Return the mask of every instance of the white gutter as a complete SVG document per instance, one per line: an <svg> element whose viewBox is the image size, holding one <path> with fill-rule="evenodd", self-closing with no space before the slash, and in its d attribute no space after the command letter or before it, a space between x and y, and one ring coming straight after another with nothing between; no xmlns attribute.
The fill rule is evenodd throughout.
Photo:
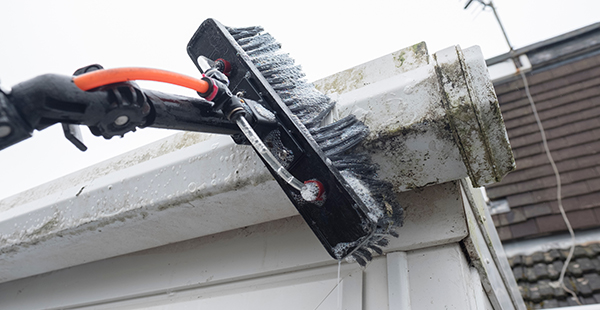
<svg viewBox="0 0 600 310"><path fill-rule="evenodd" d="M293 216L297 213L250 147L234 145L229 137L185 133L170 137L148 146L42 186L0 201L0 282L12 280L163 245ZM474 184L481 185L496 181L513 168L514 163L494 93L481 53L477 47L463 51L456 46L436 53L432 62L422 43L333 76L317 83L321 88L336 90L332 94L339 100L339 116L349 113L357 113L373 131L366 144L374 160L381 165L381 176L394 184L399 191L470 177ZM445 232L437 232L433 226L430 232L461 238ZM344 84L342 88L326 88L332 86Z"/></svg>
<svg viewBox="0 0 600 310"><path fill-rule="evenodd" d="M507 257L511 257L517 255L530 255L536 252L545 252L554 249L567 249L571 247L572 243L571 236L567 233L561 234L532 239L510 242L504 244L504 247ZM597 243L600 239L600 229L590 229L592 230L578 231L575 235L575 245L581 245L591 243Z"/></svg>
<svg viewBox="0 0 600 310"><path fill-rule="evenodd" d="M595 310L599 309L599 308L598 304L594 304L590 305L572 306L567 307L549 308L546 309L548 310Z"/></svg>
<svg viewBox="0 0 600 310"><path fill-rule="evenodd" d="M489 71L491 79L494 83L510 79L511 78L519 77L521 71L526 72L531 71L532 67L531 62L526 54L518 55L518 60L520 64L518 71L514 60L510 58L492 65L488 66Z"/></svg>

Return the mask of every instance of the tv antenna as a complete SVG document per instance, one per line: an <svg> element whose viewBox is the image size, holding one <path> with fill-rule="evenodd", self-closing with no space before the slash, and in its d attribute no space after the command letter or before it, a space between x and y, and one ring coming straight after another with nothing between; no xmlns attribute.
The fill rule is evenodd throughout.
<svg viewBox="0 0 600 310"><path fill-rule="evenodd" d="M500 27L506 41L509 47L511 54L514 50L508 38L507 34L501 21L500 20L494 5L493 4L492 0L488 0L486 3L484 0L468 0L464 8L465 9L467 9L473 2L477 2L482 5L483 5L483 9L484 11L487 7L491 8L494 15Z"/></svg>

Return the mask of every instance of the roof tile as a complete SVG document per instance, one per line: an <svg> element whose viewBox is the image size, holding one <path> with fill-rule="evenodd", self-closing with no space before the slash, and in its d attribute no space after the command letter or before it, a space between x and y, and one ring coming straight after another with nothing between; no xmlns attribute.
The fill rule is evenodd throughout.
<svg viewBox="0 0 600 310"><path fill-rule="evenodd" d="M508 219L507 218L506 213L500 213L502 214L497 214L497 221L498 221L500 225L498 226L505 226L509 225Z"/></svg>
<svg viewBox="0 0 600 310"><path fill-rule="evenodd" d="M551 176L555 175L550 165L546 164L547 165L536 166L526 169L519 165L517 170L512 172L505 177L502 182L489 185L485 188L495 189L493 188L503 187L509 184L518 183L529 180L534 178ZM574 157L565 161L555 162L560 172L564 174L569 171L587 169L600 169L599 162L600 164L600 151L595 154ZM499 198L494 196L493 192L487 195L492 199Z"/></svg>
<svg viewBox="0 0 600 310"><path fill-rule="evenodd" d="M510 229L510 227L506 226L505 227L501 227L497 228L499 238L503 241L512 239L512 233Z"/></svg>
<svg viewBox="0 0 600 310"><path fill-rule="evenodd" d="M590 274L585 274L584 277L588 282L590 287L592 290L594 294L596 294L600 293L600 275L596 273L588 273Z"/></svg>
<svg viewBox="0 0 600 310"><path fill-rule="evenodd" d="M584 208L600 207L600 192L593 192L595 193L590 193L583 195L581 195L577 197L577 201L583 209Z"/></svg>
<svg viewBox="0 0 600 310"><path fill-rule="evenodd" d="M590 261L594 267L597 272L600 272L600 260L596 258L591 259Z"/></svg>
<svg viewBox="0 0 600 310"><path fill-rule="evenodd" d="M600 191L600 178L596 178L598 179L594 179L588 180L586 181L588 188L591 191ZM598 172L594 169L595 170L589 170L590 172L589 171L590 175L592 172L595 174Z"/></svg>
<svg viewBox="0 0 600 310"><path fill-rule="evenodd" d="M518 288L522 297L527 300L529 299L529 284L526 282L519 282L518 284Z"/></svg>
<svg viewBox="0 0 600 310"><path fill-rule="evenodd" d="M575 258L588 257L590 256L590 252L588 252L587 248L582 246L576 246L573 253L573 257Z"/></svg>
<svg viewBox="0 0 600 310"><path fill-rule="evenodd" d="M564 300L568 295L566 291L561 287L556 287L554 290L555 295L554 293L555 298L559 299L560 300Z"/></svg>
<svg viewBox="0 0 600 310"><path fill-rule="evenodd" d="M566 230L567 228L561 215L552 215L548 216L539 217L535 218L537 226L540 232L544 233L560 231Z"/></svg>
<svg viewBox="0 0 600 310"><path fill-rule="evenodd" d="M497 214L493 214L495 215L492 215L492 219L495 227L502 226L500 223L499 216Z"/></svg>
<svg viewBox="0 0 600 310"><path fill-rule="evenodd" d="M529 255L523 255L522 257L523 261L523 265L525 266L529 266L529 267L533 266L533 260L531 256Z"/></svg>
<svg viewBox="0 0 600 310"><path fill-rule="evenodd" d="M545 300L542 305L542 308L545 309L554 308L559 307L558 301L555 299L548 299L550 300Z"/></svg>
<svg viewBox="0 0 600 310"><path fill-rule="evenodd" d="M580 265L576 262L570 262L567 268L567 272L572 275L578 277L583 275L583 272Z"/></svg>
<svg viewBox="0 0 600 310"><path fill-rule="evenodd" d="M526 192L528 193L517 194L519 195L508 196L507 199L509 206L513 207L525 205L532 203L534 200L533 194L530 192Z"/></svg>
<svg viewBox="0 0 600 310"><path fill-rule="evenodd" d="M547 267L548 277L552 280L556 280L559 278L561 269L558 269L554 267L556 266L552 264L548 264Z"/></svg>
<svg viewBox="0 0 600 310"><path fill-rule="evenodd" d="M549 274L548 269L546 264L542 263L538 263L537 265L536 263L532 269L532 270L535 275L535 280L546 279L550 278L549 277Z"/></svg>
<svg viewBox="0 0 600 310"><path fill-rule="evenodd" d="M587 305L594 304L596 303L594 298L590 296L591 297L588 297L580 298L580 302L581 301L583 305Z"/></svg>
<svg viewBox="0 0 600 310"><path fill-rule="evenodd" d="M570 290L574 291L576 294L578 291L576 284L576 278L571 276L565 276L564 281L565 286ZM569 271L566 272L570 273Z"/></svg>
<svg viewBox="0 0 600 310"><path fill-rule="evenodd" d="M531 283L535 283L537 280L537 275L535 272L533 267L525 267L524 270L524 276L527 280L527 281Z"/></svg>
<svg viewBox="0 0 600 310"><path fill-rule="evenodd" d="M578 295L581 295L585 297L591 297L592 295L592 290L589 284L589 281L585 278L578 278L573 280L575 280L575 287L576 285Z"/></svg>
<svg viewBox="0 0 600 310"><path fill-rule="evenodd" d="M543 125L545 129L555 128L563 125L572 123L591 118L595 118L600 116L600 106L592 107L592 108L583 110L568 114L563 115L559 118L555 118L548 120L544 121ZM511 129L508 133L510 139L517 137L535 132L540 130L535 122L530 124Z"/></svg>
<svg viewBox="0 0 600 310"><path fill-rule="evenodd" d="M579 305L575 299L571 297L566 299L567 303L568 306L572 307L576 306L580 306Z"/></svg>
<svg viewBox="0 0 600 310"><path fill-rule="evenodd" d="M550 299L554 296L555 290L550 285L550 281L548 280L543 280L538 282L538 284L539 292L543 299Z"/></svg>
<svg viewBox="0 0 600 310"><path fill-rule="evenodd" d="M583 249L586 253L586 256L591 259L596 257L596 252L590 248L588 247L583 247Z"/></svg>
<svg viewBox="0 0 600 310"><path fill-rule="evenodd" d="M599 254L600 252L600 243L593 243L588 246L595 254ZM600 267L599 270L600 272Z"/></svg>
<svg viewBox="0 0 600 310"><path fill-rule="evenodd" d="M525 276L525 268L527 267L519 266L518 267L514 267L512 270L516 281L523 281L527 279Z"/></svg>
<svg viewBox="0 0 600 310"><path fill-rule="evenodd" d="M598 221L595 216L594 211L589 209L574 211L566 213L572 225L573 229L586 228L593 227L598 225Z"/></svg>
<svg viewBox="0 0 600 310"><path fill-rule="evenodd" d="M537 251L539 252L536 252L531 255L533 263L536 264L544 261L544 254L545 253Z"/></svg>
<svg viewBox="0 0 600 310"><path fill-rule="evenodd" d="M539 232L538 228L536 224L536 219L531 219L524 222L520 223L509 226L513 238L518 238L530 235L536 234Z"/></svg>
<svg viewBox="0 0 600 310"><path fill-rule="evenodd" d="M588 273L593 272L595 271L595 267L591 262L589 258L585 257L583 258L579 258L575 261L580 265L580 267L583 273Z"/></svg>
<svg viewBox="0 0 600 310"><path fill-rule="evenodd" d="M545 262L547 263L551 263L556 260L561 258L561 252L556 249L551 249L551 250L545 253Z"/></svg>
<svg viewBox="0 0 600 310"><path fill-rule="evenodd" d="M522 256L520 255L516 255L514 256L509 258L508 260L511 267L519 266L523 264Z"/></svg>
<svg viewBox="0 0 600 310"><path fill-rule="evenodd" d="M536 285L530 285L529 288L529 299L534 302L537 303L539 303L545 299L541 295L539 287Z"/></svg>
<svg viewBox="0 0 600 310"><path fill-rule="evenodd" d="M554 261L552 264L553 268L558 271L560 272L562 269L564 265L564 259L566 258L561 258L561 260Z"/></svg>
<svg viewBox="0 0 600 310"><path fill-rule="evenodd" d="M522 209L513 209L509 212L504 214L509 225L510 224L511 224L523 222L527 219Z"/></svg>
<svg viewBox="0 0 600 310"><path fill-rule="evenodd" d="M559 307L565 307L569 306L569 303L565 300L559 300Z"/></svg>

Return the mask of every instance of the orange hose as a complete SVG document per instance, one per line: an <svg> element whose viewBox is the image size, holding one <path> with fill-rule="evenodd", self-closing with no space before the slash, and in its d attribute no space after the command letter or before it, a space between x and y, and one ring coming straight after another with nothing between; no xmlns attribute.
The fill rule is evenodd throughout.
<svg viewBox="0 0 600 310"><path fill-rule="evenodd" d="M163 82L181 86L195 90L200 93L207 93L209 89L209 83L203 80L198 79L181 74L163 70L147 68L126 67L126 68L105 69L94 71L73 77L73 81L78 88L85 91L109 84L134 80L143 80Z"/></svg>

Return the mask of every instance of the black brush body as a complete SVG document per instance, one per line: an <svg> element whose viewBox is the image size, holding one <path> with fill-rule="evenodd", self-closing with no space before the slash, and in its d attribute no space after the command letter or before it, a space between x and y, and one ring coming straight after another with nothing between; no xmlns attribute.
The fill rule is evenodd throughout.
<svg viewBox="0 0 600 310"><path fill-rule="evenodd" d="M336 259L353 259L363 266L372 258L372 254L381 254L389 235L397 235L394 229L402 224L402 209L396 201L391 184L376 179L377 167L371 163L367 155L354 153L354 148L368 136L368 128L352 115L322 127L322 122L334 105L327 96L317 91L314 86L303 79L304 75L301 70L288 55L280 52L280 45L260 27L236 28L227 28L211 18L201 25L188 44L188 54L202 72L198 57L203 56L212 60L223 59L228 65L229 88L233 93L258 102L275 115L278 126L271 132L262 134L261 140L276 140L267 144L272 154L287 154L281 161L287 170L300 181L317 180L323 184L325 191L323 199L315 201L305 201L298 191L292 187L267 165L276 180L330 255ZM243 142L244 138L238 136L233 138L237 142Z"/></svg>

